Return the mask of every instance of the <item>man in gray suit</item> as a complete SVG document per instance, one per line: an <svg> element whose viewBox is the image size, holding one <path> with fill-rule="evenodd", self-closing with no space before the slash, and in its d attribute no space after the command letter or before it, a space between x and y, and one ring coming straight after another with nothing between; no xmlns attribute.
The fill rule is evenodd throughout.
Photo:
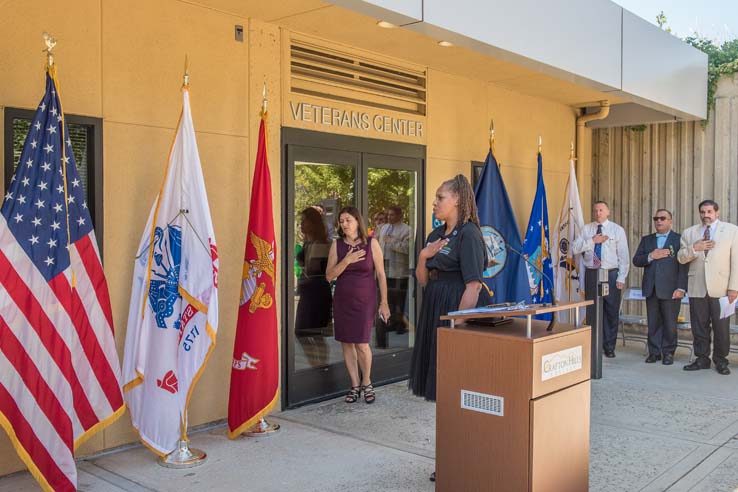
<svg viewBox="0 0 738 492"><path fill-rule="evenodd" d="M719 220L719 206L714 200L704 200L698 206L701 222L682 232L681 247L677 256L680 263L689 264L688 285L694 352L697 358L692 364L684 366L684 370L691 371L710 368L710 354L711 332L714 338L712 357L717 372L722 375L730 374L727 357L730 348L729 325L729 318L721 318L719 299L726 296L732 304L738 297L738 226Z"/></svg>
<svg viewBox="0 0 738 492"><path fill-rule="evenodd" d="M653 363L659 360L665 365L673 365L673 356L677 343L677 322L681 301L687 289L687 280L688 266L679 263L676 256L680 248L681 235L672 231L672 213L665 209L658 209L653 217L656 232L642 237L633 260L635 266L644 268L642 283L642 292L646 299L648 327L648 345L649 355L644 362Z"/></svg>

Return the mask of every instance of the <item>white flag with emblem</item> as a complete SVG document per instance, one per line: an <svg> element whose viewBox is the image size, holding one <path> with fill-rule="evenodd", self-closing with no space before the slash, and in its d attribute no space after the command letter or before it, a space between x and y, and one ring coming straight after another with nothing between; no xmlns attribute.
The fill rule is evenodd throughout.
<svg viewBox="0 0 738 492"><path fill-rule="evenodd" d="M123 365L124 397L130 411L133 424L145 445L161 456L175 450L178 439L186 439L187 409L191 392L214 347L218 321L218 259L215 239L190 110L188 90L186 85L183 89L183 107L162 187L153 206L136 254Z"/></svg>
<svg viewBox="0 0 738 492"><path fill-rule="evenodd" d="M582 260L582 255L572 255L571 246L576 238L581 232L584 225L583 214L578 189L574 161L570 160L570 176L568 181L563 205L557 221L554 236L554 268L556 300L560 302L577 301L584 300L584 270ZM557 316L561 322L574 322L573 315L570 319L570 311L560 311ZM580 312L580 321L583 320L583 308Z"/></svg>

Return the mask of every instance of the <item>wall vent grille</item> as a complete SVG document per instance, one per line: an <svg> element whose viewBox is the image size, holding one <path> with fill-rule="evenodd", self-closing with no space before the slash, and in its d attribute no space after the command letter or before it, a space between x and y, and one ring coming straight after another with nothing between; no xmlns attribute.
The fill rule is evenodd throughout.
<svg viewBox="0 0 738 492"><path fill-rule="evenodd" d="M461 407L465 409L493 415L502 416L504 415L504 398L499 396L469 391L465 390L461 390Z"/></svg>
<svg viewBox="0 0 738 492"><path fill-rule="evenodd" d="M418 71L390 64L296 39L292 39L290 45L290 77L292 93L321 97L325 99L424 116L426 112L427 91L426 84L427 79L425 71Z"/></svg>

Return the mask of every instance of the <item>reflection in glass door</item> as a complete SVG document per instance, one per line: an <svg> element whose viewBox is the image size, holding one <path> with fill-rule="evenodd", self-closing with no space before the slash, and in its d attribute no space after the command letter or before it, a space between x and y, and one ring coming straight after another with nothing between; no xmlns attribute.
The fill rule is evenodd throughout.
<svg viewBox="0 0 738 492"><path fill-rule="evenodd" d="M294 293L294 371L300 371L342 362L341 345L333 339L332 300L332 286L326 278L327 259L331 243L336 237L337 212L344 206L354 205L356 170L354 166L316 162L295 161L294 166L295 199L294 280L296 287Z"/></svg>
<svg viewBox="0 0 738 492"><path fill-rule="evenodd" d="M370 218L371 232L380 245L383 253L385 272L387 278L388 300L391 315L387 323L377 320L375 324L375 336L373 340L373 352L377 354L412 348L415 337L415 284L411 275L415 266L415 241L418 221L417 212L417 171L402 169L403 160L390 156L366 155L363 161L366 167L367 191L367 211ZM396 168L388 167L394 164Z"/></svg>
<svg viewBox="0 0 738 492"><path fill-rule="evenodd" d="M341 343L334 339L333 304L333 283L328 281L325 274L330 246L337 237L337 214L342 207L352 205L360 209L370 234L382 247L387 278L391 318L385 323L376 316L370 343L373 354L372 377L374 383L379 384L407 377L415 330L417 305L415 280L412 274L418 250L417 238L423 233L418 230L419 187L422 159L391 156L286 144L286 195L284 200L286 255L284 310L286 316L284 344L286 349L285 378L286 405L291 407L345 393L350 385L343 359Z"/></svg>

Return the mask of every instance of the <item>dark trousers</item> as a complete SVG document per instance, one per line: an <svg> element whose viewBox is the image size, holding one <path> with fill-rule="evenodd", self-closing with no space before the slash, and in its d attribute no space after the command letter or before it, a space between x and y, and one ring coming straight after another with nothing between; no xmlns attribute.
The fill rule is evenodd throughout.
<svg viewBox="0 0 738 492"><path fill-rule="evenodd" d="M605 352L614 351L616 342L619 317L621 294L621 290L616 287L618 269L611 269L608 273L609 294L603 298L603 318L602 322L603 330L603 348ZM587 268L585 274L585 299L590 300L595 300L597 290L597 276L598 270ZM592 325L595 319L596 310L594 304L587 307L586 315L588 323ZM592 326L593 331L596 326Z"/></svg>
<svg viewBox="0 0 738 492"><path fill-rule="evenodd" d="M390 317L386 323L380 320L378 315L375 320L376 334L376 348L388 348L388 339L387 335L388 331L395 331L401 334L407 330L404 317L404 313L406 302L406 298L408 287L408 278L387 278L388 296L388 302L390 313Z"/></svg>
<svg viewBox="0 0 738 492"><path fill-rule="evenodd" d="M387 278L388 296L388 301L390 313L390 321L389 319L390 330L396 330L403 331L406 329L404 317L408 286L408 277L403 278Z"/></svg>
<svg viewBox="0 0 738 492"><path fill-rule="evenodd" d="M689 297L691 324L694 350L698 363L709 364L710 358L711 330L714 335L714 344L712 354L712 360L717 365L728 365L727 357L730 347L729 324L730 318L720 319L720 310L719 299L710 297L699 298Z"/></svg>
<svg viewBox="0 0 738 492"><path fill-rule="evenodd" d="M677 344L677 323L680 307L681 299L660 299L654 294L646 298L648 329L648 349L650 355L672 354L675 352Z"/></svg>

